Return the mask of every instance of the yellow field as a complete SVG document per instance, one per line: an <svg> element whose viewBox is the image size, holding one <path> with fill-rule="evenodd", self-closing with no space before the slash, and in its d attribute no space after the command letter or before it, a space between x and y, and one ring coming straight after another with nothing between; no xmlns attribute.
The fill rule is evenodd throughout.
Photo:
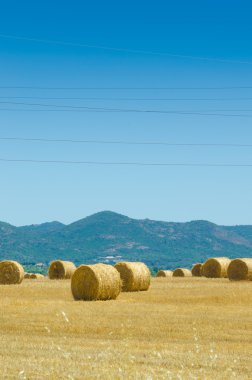
<svg viewBox="0 0 252 380"><path fill-rule="evenodd" d="M0 316L0 378L7 379L185 379L252 379L252 282L230 282L226 280L213 280L202 278L161 278L152 280L150 291L137 293L122 293L117 300L101 302L74 302L70 290L70 281L26 280L19 286L0 286L1 311Z"/></svg>

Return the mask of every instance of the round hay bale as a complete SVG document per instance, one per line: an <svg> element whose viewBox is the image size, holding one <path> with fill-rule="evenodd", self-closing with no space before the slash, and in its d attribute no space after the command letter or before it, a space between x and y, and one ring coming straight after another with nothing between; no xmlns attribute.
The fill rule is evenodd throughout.
<svg viewBox="0 0 252 380"><path fill-rule="evenodd" d="M243 259L238 259L232 260L228 267L227 273L230 280L252 280L252 258L241 258Z"/></svg>
<svg viewBox="0 0 252 380"><path fill-rule="evenodd" d="M48 272L48 277L51 279L70 279L76 269L76 267L72 262L66 261L56 260L52 262L51 261Z"/></svg>
<svg viewBox="0 0 252 380"><path fill-rule="evenodd" d="M198 263L194 264L191 271L192 271L192 276L199 277L203 276L202 275L201 271L202 269L202 265L201 263Z"/></svg>
<svg viewBox="0 0 252 380"><path fill-rule="evenodd" d="M34 273L30 275L30 279L42 279L45 277L41 274L37 273Z"/></svg>
<svg viewBox="0 0 252 380"><path fill-rule="evenodd" d="M139 291L147 291L150 285L151 277L150 272L148 268L144 263L140 262L122 262L115 264L115 267L120 274L121 279L122 283L122 291L126 292Z"/></svg>
<svg viewBox="0 0 252 380"><path fill-rule="evenodd" d="M192 276L192 272L188 269L184 268L178 268L174 270L173 275L175 277L190 277Z"/></svg>
<svg viewBox="0 0 252 380"><path fill-rule="evenodd" d="M121 290L121 283L120 276L118 272L113 266L104 264L95 264L93 265L82 265L77 268L72 277L71 282L71 288L73 296L75 300L103 300L116 299L119 294Z"/></svg>
<svg viewBox="0 0 252 380"><path fill-rule="evenodd" d="M20 284L22 281L24 277L24 270L22 266L18 262L14 261L1 261L0 264L0 284Z"/></svg>
<svg viewBox="0 0 252 380"><path fill-rule="evenodd" d="M211 258L206 261L202 266L202 276L204 276L208 278L222 278L227 277L227 270L229 265L231 261L229 258L223 257L219 257L215 258Z"/></svg>
<svg viewBox="0 0 252 380"><path fill-rule="evenodd" d="M31 274L29 273L25 273L24 275L24 279L30 279Z"/></svg>
<svg viewBox="0 0 252 380"><path fill-rule="evenodd" d="M172 277L173 273L173 271L169 270L159 270L156 276L157 277Z"/></svg>

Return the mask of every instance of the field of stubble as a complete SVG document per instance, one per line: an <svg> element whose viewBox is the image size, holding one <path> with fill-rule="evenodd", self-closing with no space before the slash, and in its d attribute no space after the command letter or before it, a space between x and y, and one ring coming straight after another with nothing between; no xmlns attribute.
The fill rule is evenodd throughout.
<svg viewBox="0 0 252 380"><path fill-rule="evenodd" d="M202 278L152 279L152 284L149 292L129 293L122 293L116 301L96 302L79 302L73 301L70 290L70 281L26 280L19 286L0 286L0 363L1 379L189 379L252 379L252 282L243 282L233 283L226 280L210 280Z"/></svg>

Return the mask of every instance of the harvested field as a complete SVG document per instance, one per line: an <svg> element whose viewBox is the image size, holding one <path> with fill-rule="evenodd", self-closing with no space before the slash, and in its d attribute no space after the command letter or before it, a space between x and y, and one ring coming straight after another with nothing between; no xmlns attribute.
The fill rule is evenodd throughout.
<svg viewBox="0 0 252 380"><path fill-rule="evenodd" d="M191 277L183 278L153 279L148 292L121 293L116 300L106 301L73 301L69 280L63 281L25 281L19 286L11 285L0 286L1 311L0 316L0 334L1 338L0 353L1 376L5 379L151 379L251 379L252 363L252 281L231 282L227 279L213 279Z"/></svg>

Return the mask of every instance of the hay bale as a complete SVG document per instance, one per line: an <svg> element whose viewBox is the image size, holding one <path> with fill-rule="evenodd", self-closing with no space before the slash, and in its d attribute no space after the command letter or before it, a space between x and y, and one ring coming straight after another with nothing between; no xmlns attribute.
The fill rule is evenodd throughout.
<svg viewBox="0 0 252 380"><path fill-rule="evenodd" d="M24 270L22 266L18 262L14 261L1 261L0 264L0 284L19 284L23 281L24 275Z"/></svg>
<svg viewBox="0 0 252 380"><path fill-rule="evenodd" d="M24 275L24 279L30 279L31 273L25 273Z"/></svg>
<svg viewBox="0 0 252 380"><path fill-rule="evenodd" d="M148 268L144 263L140 262L121 262L116 264L115 263L115 267L120 274L122 282L122 291L128 292L137 291L147 291L150 285L151 276L150 272Z"/></svg>
<svg viewBox="0 0 252 380"><path fill-rule="evenodd" d="M201 277L202 275L201 271L202 269L202 265L201 263L197 263L195 264L194 264L191 271L192 271L192 276Z"/></svg>
<svg viewBox="0 0 252 380"><path fill-rule="evenodd" d="M169 270L159 270L156 276L157 277L172 277L173 273L173 271Z"/></svg>
<svg viewBox="0 0 252 380"><path fill-rule="evenodd" d="M34 273L30 275L30 279L42 279L45 277L41 274L37 273Z"/></svg>
<svg viewBox="0 0 252 380"><path fill-rule="evenodd" d="M48 277L51 279L70 279L76 269L76 267L72 262L66 261L56 260L52 262L51 261L48 272Z"/></svg>
<svg viewBox="0 0 252 380"><path fill-rule="evenodd" d="M204 276L210 278L222 278L227 277L227 270L229 265L231 261L229 258L223 257L218 257L216 258L211 258L209 259L203 264L202 269L202 276Z"/></svg>
<svg viewBox="0 0 252 380"><path fill-rule="evenodd" d="M82 265L77 268L72 277L71 282L71 288L73 296L75 300L103 300L116 299L119 294L121 290L121 283L120 276L118 272L113 266L104 264L95 264L93 265Z"/></svg>
<svg viewBox="0 0 252 380"><path fill-rule="evenodd" d="M252 258L241 258L243 259L238 259L232 260L228 267L227 273L230 280L252 280Z"/></svg>
<svg viewBox="0 0 252 380"><path fill-rule="evenodd" d="M184 268L178 268L174 270L173 275L175 277L190 277L192 276L192 272L188 269Z"/></svg>

